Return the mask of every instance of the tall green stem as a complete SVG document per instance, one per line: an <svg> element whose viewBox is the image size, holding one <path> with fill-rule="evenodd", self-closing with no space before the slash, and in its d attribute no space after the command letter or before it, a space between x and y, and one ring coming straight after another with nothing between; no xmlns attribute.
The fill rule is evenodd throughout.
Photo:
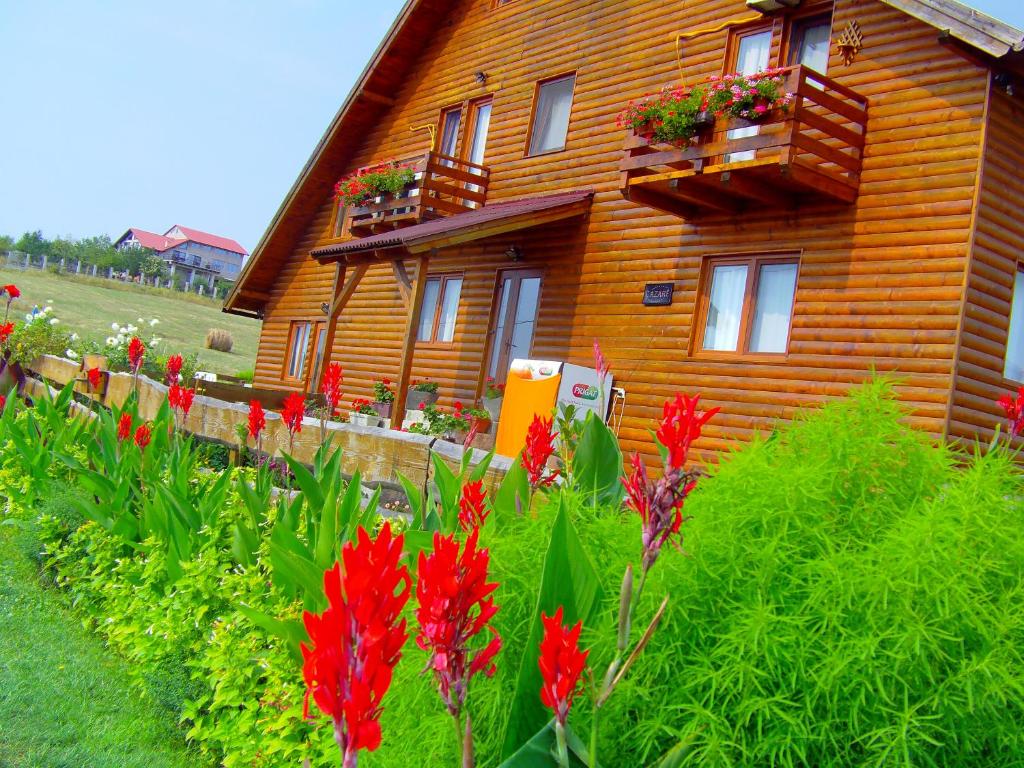
<svg viewBox="0 0 1024 768"><path fill-rule="evenodd" d="M596 697L595 697L592 717L589 756L589 768L597 768L597 751L598 731L599 709Z"/></svg>
<svg viewBox="0 0 1024 768"><path fill-rule="evenodd" d="M570 768L566 738L564 727L560 721L556 717L555 725L557 752L558 761L560 768Z"/></svg>
<svg viewBox="0 0 1024 768"><path fill-rule="evenodd" d="M464 737L461 719L461 713L455 713L453 716L453 721L455 726L457 750L457 757L456 766L462 766L464 753Z"/></svg>

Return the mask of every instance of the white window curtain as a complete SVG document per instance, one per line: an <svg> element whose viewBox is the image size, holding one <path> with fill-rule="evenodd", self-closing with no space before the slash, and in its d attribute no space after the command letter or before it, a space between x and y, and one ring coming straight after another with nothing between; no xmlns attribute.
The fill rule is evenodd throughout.
<svg viewBox="0 0 1024 768"><path fill-rule="evenodd" d="M575 75L543 84L539 92L530 146L530 155L564 148L566 140L572 101Z"/></svg>
<svg viewBox="0 0 1024 768"><path fill-rule="evenodd" d="M757 294L754 310L754 318L749 347L749 352L782 353L787 351L797 273L797 264L765 264L759 269Z"/></svg>
<svg viewBox="0 0 1024 768"><path fill-rule="evenodd" d="M722 265L714 268L703 346L704 350L719 351L737 351L740 328L748 270L747 265Z"/></svg>
<svg viewBox="0 0 1024 768"><path fill-rule="evenodd" d="M1004 367L1004 376L1009 379L1020 382L1024 382L1024 326L1024 282L1024 272L1017 270L1015 277Z"/></svg>
<svg viewBox="0 0 1024 768"><path fill-rule="evenodd" d="M469 159L471 163L483 164L492 106L490 103L482 104L477 107L472 144Z"/></svg>
<svg viewBox="0 0 1024 768"><path fill-rule="evenodd" d="M821 74L827 74L831 33L831 22L825 22L808 26L803 30L799 53L799 63L812 69Z"/></svg>
<svg viewBox="0 0 1024 768"><path fill-rule="evenodd" d="M460 277L455 279L449 279L445 282L444 293L442 300L441 313L436 340L443 342L452 342L454 335L459 302L463 281Z"/></svg>
<svg viewBox="0 0 1024 768"><path fill-rule="evenodd" d="M449 110L445 112L442 130L442 135L439 149L441 154L454 157L457 151L458 135L461 119L461 108Z"/></svg>
<svg viewBox="0 0 1024 768"><path fill-rule="evenodd" d="M769 60L772 34L767 30L762 32L745 36L740 41L737 56L737 72L744 75L752 75L767 68ZM757 126L733 129L727 133L728 139L733 140L757 135L759 131ZM756 154L755 149L725 155L725 162L733 162L753 160Z"/></svg>
<svg viewBox="0 0 1024 768"><path fill-rule="evenodd" d="M418 341L428 342L432 340L433 325L437 309L440 287L440 279L428 279L424 287L424 293L417 337Z"/></svg>
<svg viewBox="0 0 1024 768"><path fill-rule="evenodd" d="M311 323L300 323L296 329L293 338L293 344L290 354L291 362L289 368L289 377L295 379L301 378L305 365L306 358L311 327Z"/></svg>

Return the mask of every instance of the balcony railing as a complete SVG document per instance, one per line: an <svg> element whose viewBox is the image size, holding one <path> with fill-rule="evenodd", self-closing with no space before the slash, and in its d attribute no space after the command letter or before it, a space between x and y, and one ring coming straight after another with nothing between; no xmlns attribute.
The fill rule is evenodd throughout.
<svg viewBox="0 0 1024 768"><path fill-rule="evenodd" d="M485 166L435 152L429 152L423 155L403 160L402 164L412 166L415 175L414 180L398 196L387 193L349 211L349 231L355 236L363 236L440 217L461 213L479 208L485 204L490 170Z"/></svg>
<svg viewBox="0 0 1024 768"><path fill-rule="evenodd" d="M620 171L622 195L634 202L688 219L740 213L746 210L789 207L799 204L850 204L858 197L867 120L867 100L849 88L806 67L798 66L785 69L785 90L795 96L788 110L779 110L758 121L718 118L686 147L655 143L629 132Z"/></svg>

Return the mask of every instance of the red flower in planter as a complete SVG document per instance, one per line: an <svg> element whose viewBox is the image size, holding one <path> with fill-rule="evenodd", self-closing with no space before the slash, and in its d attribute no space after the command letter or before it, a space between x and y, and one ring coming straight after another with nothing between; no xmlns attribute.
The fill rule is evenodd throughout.
<svg viewBox="0 0 1024 768"><path fill-rule="evenodd" d="M305 410L305 401L303 396L298 393L291 393L286 397L281 414L283 418L291 436L301 432L302 421Z"/></svg>
<svg viewBox="0 0 1024 768"><path fill-rule="evenodd" d="M136 429L134 437L134 442L140 449L144 450L151 440L151 431L147 424L143 423Z"/></svg>
<svg viewBox="0 0 1024 768"><path fill-rule="evenodd" d="M133 336L129 343L128 350L128 356L130 365L133 373L137 374L142 363L146 350L144 343L137 336Z"/></svg>
<svg viewBox="0 0 1024 768"><path fill-rule="evenodd" d="M14 330L14 324L11 322L7 322L0 324L0 343L5 343L13 332Z"/></svg>
<svg viewBox="0 0 1024 768"><path fill-rule="evenodd" d="M98 389L101 383L102 377L100 369L98 367L94 367L87 370L86 374L88 383L93 390Z"/></svg>
<svg viewBox="0 0 1024 768"><path fill-rule="evenodd" d="M131 413L126 411L121 414L118 422L117 435L119 441L126 441L132 437L133 421Z"/></svg>
<svg viewBox="0 0 1024 768"><path fill-rule="evenodd" d="M459 522L464 531L468 532L475 528L483 525L490 512L487 505L486 493L484 492L482 480L463 484L459 504Z"/></svg>
<svg viewBox="0 0 1024 768"><path fill-rule="evenodd" d="M332 415L337 412L342 396L341 388L343 377L343 370L340 364L336 363L330 363L324 373L321 388L326 400Z"/></svg>
<svg viewBox="0 0 1024 768"><path fill-rule="evenodd" d="M547 474L546 463L554 452L554 440L558 433L553 432L553 422L552 418L544 419L536 414L528 429L525 446L521 458L522 467L527 471L531 488L550 485L558 477L559 469Z"/></svg>
<svg viewBox="0 0 1024 768"><path fill-rule="evenodd" d="M175 354L168 357L165 369L165 383L169 385L177 384L183 364L183 357L179 354Z"/></svg>
<svg viewBox="0 0 1024 768"><path fill-rule="evenodd" d="M392 537L390 524L386 523L374 541L361 526L358 531L356 543L347 542L342 550L343 570L339 563L324 573L324 585L329 607L320 615L304 612L303 619L310 641L301 645L304 678L307 688L303 715L309 717L309 698L334 721L335 737L343 756L343 766L355 766L358 749L376 750L382 740L379 719L382 699L390 685L393 671L407 637L405 620L399 617L411 593L411 580L407 566L399 566L404 542L401 534Z"/></svg>
<svg viewBox="0 0 1024 768"><path fill-rule="evenodd" d="M1006 414L1008 421L1008 430L1011 437L1017 437L1024 429L1024 385L1018 389L1016 398L1008 394L1001 396L997 402L1002 407Z"/></svg>
<svg viewBox="0 0 1024 768"><path fill-rule="evenodd" d="M700 435L703 427L721 409L717 407L704 411L697 411L700 395L696 395L691 398L677 393L675 399L667 400L664 405L662 422L657 432L657 438L667 451L668 457L666 466L679 470L684 468L690 446Z"/></svg>
<svg viewBox="0 0 1024 768"><path fill-rule="evenodd" d="M259 400L251 400L248 417L248 434L256 440L258 440L262 431L266 425L265 413Z"/></svg>
<svg viewBox="0 0 1024 768"><path fill-rule="evenodd" d="M17 286L13 284L8 284L3 287L2 292L7 294L8 298L8 303L20 297L21 293Z"/></svg>
<svg viewBox="0 0 1024 768"><path fill-rule="evenodd" d="M582 689L582 676L590 650L580 651L578 641L582 626L581 620L570 629L562 624L563 610L561 605L552 617L541 613L544 634L540 644L540 656L538 662L542 678L540 697L543 705L552 710L557 721L564 727L575 696Z"/></svg>
<svg viewBox="0 0 1024 768"><path fill-rule="evenodd" d="M435 531L432 551L429 555L422 550L419 555L416 593L418 604L416 615L420 630L416 640L419 647L430 654L429 667L434 673L440 695L451 715L458 717L464 705L471 677L480 672L491 678L496 670L494 659L501 648L501 638L489 623L498 610L491 596L499 584L487 582L489 550L477 548L478 529L474 529L470 534L461 553L459 543L454 534L446 537ZM485 629L493 635L487 645L471 653L469 644Z"/></svg>

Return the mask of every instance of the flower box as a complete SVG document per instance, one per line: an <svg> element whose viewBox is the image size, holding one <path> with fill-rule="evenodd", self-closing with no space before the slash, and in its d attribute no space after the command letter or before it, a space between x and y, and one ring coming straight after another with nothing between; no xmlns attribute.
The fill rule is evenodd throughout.
<svg viewBox="0 0 1024 768"><path fill-rule="evenodd" d="M392 411L392 402L382 402L379 401L372 403L372 407L381 418L382 419L386 419L390 418Z"/></svg>
<svg viewBox="0 0 1024 768"><path fill-rule="evenodd" d="M378 415L374 415L362 413L349 413L349 423L353 425L365 427L379 427L381 424L381 417Z"/></svg>
<svg viewBox="0 0 1024 768"><path fill-rule="evenodd" d="M407 391L407 409L412 410L422 410L421 404L424 406L434 405L439 399L439 393L436 391L431 392L418 389L412 385Z"/></svg>

